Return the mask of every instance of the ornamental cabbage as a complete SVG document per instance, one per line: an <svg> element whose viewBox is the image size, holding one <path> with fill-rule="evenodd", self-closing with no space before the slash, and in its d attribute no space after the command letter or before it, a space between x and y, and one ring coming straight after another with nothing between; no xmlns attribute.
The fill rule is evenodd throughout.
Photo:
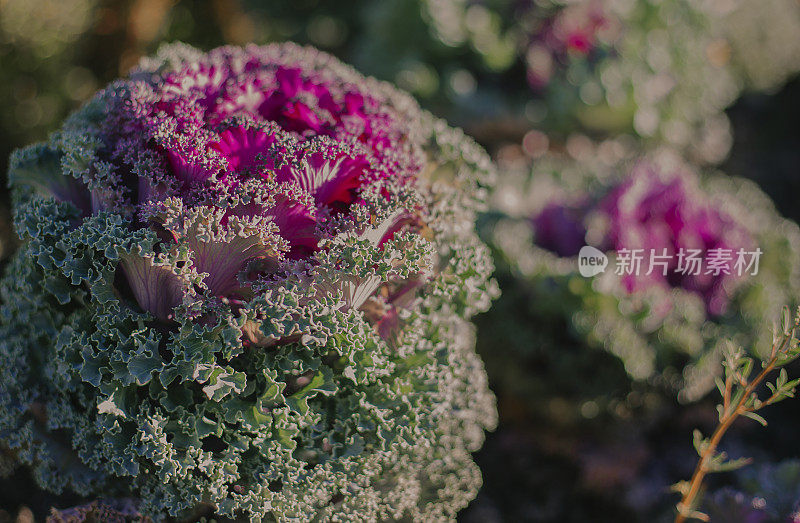
<svg viewBox="0 0 800 523"><path fill-rule="evenodd" d="M725 340L755 347L762 354L771 347L770 321L786 305L794 304L800 285L800 273L793 263L800 254L800 229L778 215L769 199L751 182L717 174L700 177L691 167L667 152L643 155L606 142L575 158L550 154L527 169L510 169L501 177L492 199L494 210L483 219L481 229L496 252L507 293L481 323L487 327L485 346L481 348L492 376L516 389L514 373L502 369L541 365L542 359L568 352L566 346L603 348L619 359L632 381L645 381L678 393L683 402L697 399L713 388ZM606 256L604 271L582 274L579 258L583 246L593 246L597 257ZM503 333L508 321L530 324L531 335L505 340ZM504 319L505 300L526 319ZM509 358L492 349L495 342L508 347ZM605 154L612 150L623 151L617 156Z"/></svg>
<svg viewBox="0 0 800 523"><path fill-rule="evenodd" d="M70 490L86 496L135 499L141 513L151 518L184 517L206 507L214 514L252 519L449 519L475 495L481 477L470 456L496 422L495 403L475 348L470 316L485 309L496 292L488 251L475 236L473 224L493 173L487 155L463 134L419 109L413 100L388 85L363 77L324 53L290 44L218 48L206 54L178 43L145 60L126 78L113 82L68 119L48 141L14 152L8 177L14 194L15 226L24 243L2 282L0 340L0 443L48 491Z"/></svg>

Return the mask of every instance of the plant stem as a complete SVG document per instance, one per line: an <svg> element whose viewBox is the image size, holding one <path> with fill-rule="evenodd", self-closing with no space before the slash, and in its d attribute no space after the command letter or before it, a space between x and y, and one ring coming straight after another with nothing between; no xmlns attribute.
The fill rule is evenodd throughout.
<svg viewBox="0 0 800 523"><path fill-rule="evenodd" d="M723 395L723 414L706 447L703 452L691 478L689 488L683 496L677 506L678 510L674 523L683 523L687 518L686 514L694 505L704 478L708 472L707 463L715 454L720 441L735 420L747 410L744 405L767 375L775 368L778 356L790 340L790 336L784 336L781 341L773 344L770 358L760 373L751 381L747 385L744 392L733 408L729 405L732 380L732 375L727 375L725 391Z"/></svg>

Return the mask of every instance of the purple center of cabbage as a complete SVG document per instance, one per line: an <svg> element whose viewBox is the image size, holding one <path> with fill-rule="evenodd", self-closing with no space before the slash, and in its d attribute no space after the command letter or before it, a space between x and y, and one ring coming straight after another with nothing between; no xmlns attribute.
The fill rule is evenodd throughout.
<svg viewBox="0 0 800 523"><path fill-rule="evenodd" d="M282 259L303 259L314 254L334 218L347 219L353 207L367 205L360 196L367 186L389 200L397 187L412 183L421 166L421 148L410 140L410 125L378 86L319 52L290 45L266 47L220 48L178 64L167 72L141 70L97 94L103 110L96 123L100 147L89 173L92 183L72 200L87 214L103 211L126 212L133 217L132 227L151 227L163 238L190 244L197 270L208 274L204 281L212 294L232 298L246 295L236 277L256 260L273 270ZM180 301L181 291L173 274L145 258L126 260L121 266L140 306L163 320ZM238 227L256 228L249 236L216 235L222 240L209 239L209 227L223 227L235 218ZM186 218L167 220L176 207L189 216L216 223L185 226ZM198 216L199 208L217 211Z"/></svg>

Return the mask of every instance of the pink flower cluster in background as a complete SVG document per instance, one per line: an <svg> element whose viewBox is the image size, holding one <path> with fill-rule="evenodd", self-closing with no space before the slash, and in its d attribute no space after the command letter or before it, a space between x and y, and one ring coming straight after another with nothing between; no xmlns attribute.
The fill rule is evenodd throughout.
<svg viewBox="0 0 800 523"><path fill-rule="evenodd" d="M542 22L542 26L533 33L526 55L527 73L528 83L535 89L542 88L548 85L556 67L562 66L572 57L584 58L590 56L595 50L598 43L598 32L607 27L611 22L601 2L594 0L588 0L560 8L548 18Z"/></svg>

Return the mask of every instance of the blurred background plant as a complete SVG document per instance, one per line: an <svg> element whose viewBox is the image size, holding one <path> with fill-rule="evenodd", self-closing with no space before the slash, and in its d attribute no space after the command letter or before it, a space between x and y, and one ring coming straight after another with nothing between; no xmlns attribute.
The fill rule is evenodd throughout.
<svg viewBox="0 0 800 523"><path fill-rule="evenodd" d="M717 173L701 175L670 153L644 155L612 141L575 150L576 155L551 153L519 166L500 161L502 173L481 228L485 241L494 248L499 272L513 279L504 295L519 294L529 302L524 320L499 313L485 328L497 332L486 340L505 339L486 347L486 359L491 363L506 356L512 368L551 351L559 354L567 335L583 349L593 347L613 353L634 381L658 378L684 401L695 401L712 389L726 339L753 346L757 355L768 352L771 341L771 322L784 305L793 305L800 291L800 268L793 261L800 258L800 230L794 223L778 216L770 199L751 182ZM705 266L694 275L687 261L681 268L678 256L692 249L727 249L731 254L724 271L713 277ZM578 252L586 244L606 252L609 262L605 272L590 279L578 272ZM643 249L640 274L621 274L627 263L621 250ZM514 324L527 324L535 334L533 341L520 336ZM756 274L747 267L756 255L759 262ZM506 348L500 356L491 354L495 344ZM651 260L651 252L670 257ZM519 386L520 380L512 378L509 386Z"/></svg>
<svg viewBox="0 0 800 523"><path fill-rule="evenodd" d="M712 201L735 201L732 217L757 230L756 241L772 261L745 301L735 301L733 310L754 312L726 317L725 332L752 337L768 313L796 296L792 272L798 270L794 224L800 217L796 196L800 187L800 79L800 3L796 0L356 0L344 3L315 0L0 0L0 93L5 101L0 116L0 171L4 178L11 149L45 138L65 115L164 41L181 40L206 49L219 45L288 40L314 45L369 73L411 91L425 107L465 128L490 150L501 167L501 187L514 192L514 183L547 182L574 198L598 190L597 180L625 177L633 159L669 149L684 162ZM620 307L623 300L588 286L580 277L538 278L536 286L518 266L544 255L529 231L494 248L504 297L480 320L479 344L500 401L501 425L476 458L484 473L484 490L460 518L466 521L668 521L676 499L667 486L690 474L696 460L687 439L697 425L709 434L716 422L712 399L703 395L714 373L696 375L704 386L679 403L675 393L685 385L684 365L706 350L685 353L692 344L669 339L674 334L713 344L721 336L719 322L694 321L666 335L664 327L620 341L619 325L635 325ZM769 428L738 427L723 444L731 457L752 456L760 468L710 477L704 510L714 516L734 499L753 521L788 521L799 498L791 472L797 463L770 465L797 456L796 437L800 408L791 401L768 407ZM57 499L29 489L28 478L17 476L0 484L0 521L14 516L24 504L40 519L54 506L61 508L86 502L75 495ZM637 363L624 355L636 339L648 359L652 346L667 346L650 372L631 375ZM4 191L0 197L0 261L15 247ZM606 337L591 336L582 328L600 317L613 318ZM486 235L494 235L493 225L510 210L498 204L483 220ZM759 187L727 177L749 178Z"/></svg>
<svg viewBox="0 0 800 523"><path fill-rule="evenodd" d="M725 156L730 143L727 121L720 111L736 97L736 81L725 66L729 56L714 49L712 15L705 3L684 0L632 1L494 0L421 0L414 2L399 0L374 4L355 60L369 71L397 82L485 141L491 141L501 131L512 139L534 126L554 137L563 137L579 129L597 136L628 133L649 143L667 143L688 150L701 161L718 161Z"/></svg>
<svg viewBox="0 0 800 523"><path fill-rule="evenodd" d="M800 520L800 461L793 458L776 463L764 463L743 469L735 475L735 480L732 486L723 487L709 494L702 508L709 516L712 521L745 521L759 523L795 523Z"/></svg>

